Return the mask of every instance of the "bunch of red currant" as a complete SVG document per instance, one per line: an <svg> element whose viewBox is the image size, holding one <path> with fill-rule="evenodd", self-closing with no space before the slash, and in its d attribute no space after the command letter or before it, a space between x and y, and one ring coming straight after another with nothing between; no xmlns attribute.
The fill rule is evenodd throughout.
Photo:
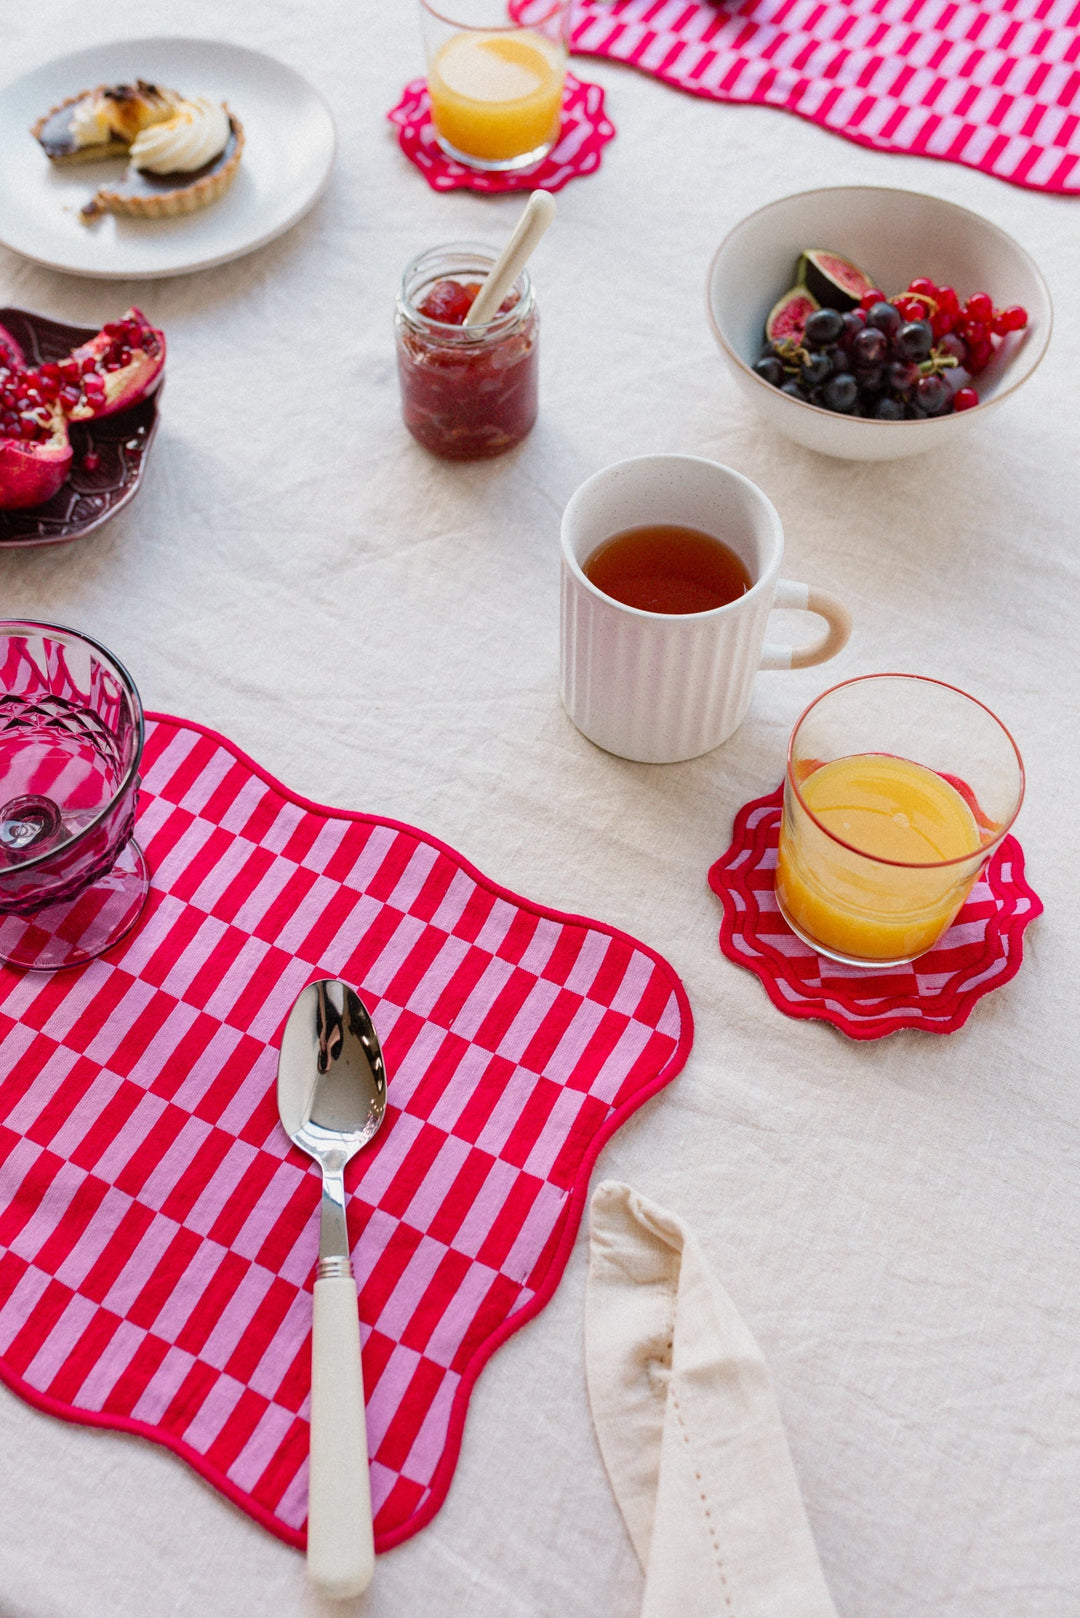
<svg viewBox="0 0 1080 1618"><path fill-rule="evenodd" d="M1025 328L1029 316L1020 305L996 311L988 294L976 291L962 305L954 289L919 276L901 293L889 298L879 289L868 289L854 308L817 307L806 315L799 332L767 340L753 370L787 395L838 413L891 421L935 417L972 408L980 399L970 380L983 371L994 353L994 339Z"/></svg>
<svg viewBox="0 0 1080 1618"><path fill-rule="evenodd" d="M973 377L982 372L993 356L993 338L1024 329L1028 320L1027 310L1017 304L997 311L989 294L981 291L973 292L962 305L954 287L939 286L926 277L914 277L905 291L889 299L878 289L869 289L858 306L864 317L877 302L888 301L895 306L906 321L926 321L930 326L933 338L933 354L951 360ZM968 409L980 402L974 387L962 387L954 392L951 404L954 410Z"/></svg>

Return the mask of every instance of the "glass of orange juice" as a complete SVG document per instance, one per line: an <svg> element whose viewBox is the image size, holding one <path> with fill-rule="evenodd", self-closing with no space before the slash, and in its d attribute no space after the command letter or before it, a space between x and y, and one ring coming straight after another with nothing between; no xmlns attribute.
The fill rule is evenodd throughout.
<svg viewBox="0 0 1080 1618"><path fill-rule="evenodd" d="M552 148L559 135L566 60L570 0L445 0L420 0L432 119L439 144L448 155L472 167L487 170L518 170L538 164Z"/></svg>
<svg viewBox="0 0 1080 1618"><path fill-rule="evenodd" d="M985 705L947 683L906 674L881 674L852 679L825 692L799 717L789 743L776 876L776 896L781 912L796 934L821 954L844 963L867 966L896 965L915 959L931 948L953 922L978 875L1015 820L1024 792L1023 763L1010 733Z"/></svg>

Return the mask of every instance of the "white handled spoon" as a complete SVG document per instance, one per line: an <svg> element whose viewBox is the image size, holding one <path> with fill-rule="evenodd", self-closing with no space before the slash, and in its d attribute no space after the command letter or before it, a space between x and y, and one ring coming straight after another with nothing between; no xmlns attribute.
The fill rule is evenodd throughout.
<svg viewBox="0 0 1080 1618"><path fill-rule="evenodd" d="M513 232L491 269L464 320L464 326L469 327L482 324L492 319L534 249L554 219L556 208L554 197L543 189L533 192Z"/></svg>
<svg viewBox="0 0 1080 1618"><path fill-rule="evenodd" d="M339 1600L361 1594L373 1576L374 1552L356 1285L352 1272L346 1220L343 1169L350 1158L375 1135L383 1119L386 1102L386 1076L379 1041L366 1008L351 987L336 978L311 982L299 995L286 1022L279 1055L277 1094L280 1119L291 1140L320 1164L323 1177L319 1258L314 1291L307 1566L310 1578L323 1594Z"/></svg>

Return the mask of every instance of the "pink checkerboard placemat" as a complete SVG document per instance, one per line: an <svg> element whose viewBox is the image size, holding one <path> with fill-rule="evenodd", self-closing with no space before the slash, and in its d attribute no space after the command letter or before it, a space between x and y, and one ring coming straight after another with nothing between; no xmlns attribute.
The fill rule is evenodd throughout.
<svg viewBox="0 0 1080 1618"><path fill-rule="evenodd" d="M166 716L149 716L137 830L155 877L141 926L110 954L75 971L48 975L0 969L0 1375L39 1407L74 1420L137 1431L170 1447L275 1534L302 1545L306 1518L311 1291L317 1247L318 1170L283 1135L275 1113L276 1046L294 996L313 978L338 975L359 987L380 1034L389 1073L387 1116L379 1136L346 1170L353 1258L359 1285L376 1542L382 1549L409 1536L435 1513L450 1485L471 1386L491 1351L551 1297L574 1239L594 1158L612 1131L683 1066L693 1034L688 1002L674 971L649 948L604 925L536 906L491 883L446 846L405 825L315 805L290 793L215 733Z"/></svg>
<svg viewBox="0 0 1080 1618"><path fill-rule="evenodd" d="M1026 187L1070 194L1080 189L1080 5L1076 0L737 0L574 0L572 50L624 62L702 97L780 107L868 147L956 161Z"/></svg>

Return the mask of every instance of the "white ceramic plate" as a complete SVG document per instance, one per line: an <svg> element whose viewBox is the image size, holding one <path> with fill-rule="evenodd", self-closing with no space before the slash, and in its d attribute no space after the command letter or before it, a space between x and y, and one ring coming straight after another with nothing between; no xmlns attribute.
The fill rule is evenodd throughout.
<svg viewBox="0 0 1080 1618"><path fill-rule="evenodd" d="M151 279L214 266L254 250L291 228L315 202L327 183L335 151L335 129L327 104L299 73L269 56L234 45L207 40L158 38L113 42L58 58L15 81L0 93L0 243L43 265L77 274L104 278ZM130 82L140 77L182 92L226 101L244 127L246 145L238 173L226 196L193 215L158 221L105 217L87 226L78 212L102 181L123 171L124 159L62 167L51 164L28 130L41 115L70 96L103 83Z"/></svg>

